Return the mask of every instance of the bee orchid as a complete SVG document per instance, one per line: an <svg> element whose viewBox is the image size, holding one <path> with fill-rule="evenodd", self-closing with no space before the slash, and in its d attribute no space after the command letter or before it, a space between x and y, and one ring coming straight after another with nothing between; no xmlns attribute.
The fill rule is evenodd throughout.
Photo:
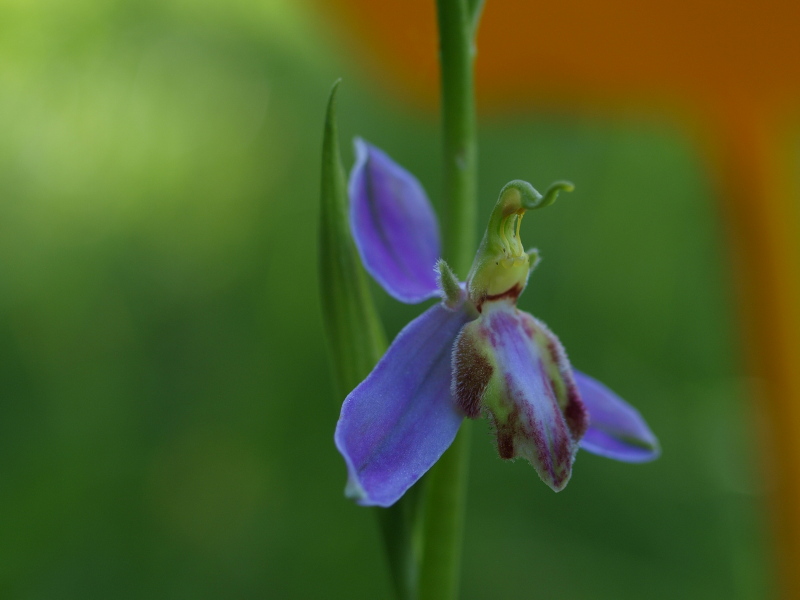
<svg viewBox="0 0 800 600"><path fill-rule="evenodd" d="M512 181L502 189L466 282L460 282L442 258L436 215L419 181L376 147L356 139L356 162L349 181L351 231L365 268L388 293L401 302L416 303L435 297L441 300L408 324L397 336L374 370L344 400L334 440L346 463L349 477L345 493L362 505L391 506L437 461L453 441L463 419L487 416L494 431L498 453L502 459L526 458L549 487L558 492L567 485L578 449L626 462L643 462L656 459L660 452L658 442L639 412L598 381L573 369L558 338L541 322L515 305L539 259L536 250L525 250L519 235L524 213L553 204L559 192L572 190L571 184L559 181L541 195L527 181Z"/></svg>

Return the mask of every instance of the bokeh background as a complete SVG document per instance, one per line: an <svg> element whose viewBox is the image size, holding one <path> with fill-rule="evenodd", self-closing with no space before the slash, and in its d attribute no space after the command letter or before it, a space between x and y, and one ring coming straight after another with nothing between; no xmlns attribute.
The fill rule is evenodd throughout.
<svg viewBox="0 0 800 600"><path fill-rule="evenodd" d="M380 146L418 177L440 208L438 115L435 107L374 75L379 61L329 2L5 0L0 5L0 592L3 598L385 598L391 593L374 516L342 498L346 470L331 441L341 399L333 391L320 315L316 254L321 127L328 90L340 75L340 134L348 166L354 134ZM768 438L744 359L729 238L710 164L690 130L662 112L634 109L595 114L514 103L480 114L480 214L486 218L502 184L523 177L541 189L555 179L570 178L578 187L554 207L525 220L523 239L539 248L544 259L519 303L557 332L577 367L603 380L640 409L662 442L663 458L649 465L629 466L580 453L569 488L555 496L524 462L504 463L495 454L486 422L476 424L471 462L462 584L463 598L663 599L771 598L776 590L761 439ZM388 333L394 335L421 308L400 306L373 285ZM800 165L800 144L795 143L789 161Z"/></svg>

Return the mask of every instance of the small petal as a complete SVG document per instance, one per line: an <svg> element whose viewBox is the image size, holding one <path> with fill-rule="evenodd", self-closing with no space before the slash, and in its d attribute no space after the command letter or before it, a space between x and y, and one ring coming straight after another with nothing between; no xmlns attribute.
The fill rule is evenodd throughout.
<svg viewBox="0 0 800 600"><path fill-rule="evenodd" d="M346 493L363 505L391 506L434 464L453 441L463 417L458 411L450 393L452 344L457 334L470 318L465 311L450 311L438 303L408 324L400 333L370 375L345 399L335 434L335 443L347 463L349 477Z"/></svg>
<svg viewBox="0 0 800 600"><path fill-rule="evenodd" d="M416 303L439 295L434 265L440 256L440 240L436 216L424 190L416 178L377 148L357 138L355 142L356 162L351 174L349 184L351 229L365 268L388 293L402 302Z"/></svg>
<svg viewBox="0 0 800 600"><path fill-rule="evenodd" d="M597 380L577 371L573 371L580 395L589 412L589 427L581 443L581 448L598 455L626 462L646 462L656 459L660 454L660 447L658 441L638 411Z"/></svg>
<svg viewBox="0 0 800 600"><path fill-rule="evenodd" d="M480 319L466 325L456 342L453 359L454 371L453 386L457 404L469 417L475 417L481 408L488 413L496 433L498 451L501 457L507 459L523 456L532 464L544 482L557 492L568 482L580 438L586 429L587 415L571 379L569 364L556 338L540 323L508 302L486 302Z"/></svg>
<svg viewBox="0 0 800 600"><path fill-rule="evenodd" d="M450 267L443 259L438 259L435 270L437 274L437 284L441 294L443 304L451 310L455 310L459 308L466 299L465 284L460 283Z"/></svg>

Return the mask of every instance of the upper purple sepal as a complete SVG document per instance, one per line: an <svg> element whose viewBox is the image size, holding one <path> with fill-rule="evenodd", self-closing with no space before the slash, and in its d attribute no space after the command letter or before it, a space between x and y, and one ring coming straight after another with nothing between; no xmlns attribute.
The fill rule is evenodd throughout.
<svg viewBox="0 0 800 600"><path fill-rule="evenodd" d="M352 232L364 266L389 294L402 302L417 303L438 295L435 265L440 255L440 239L436 216L424 190L416 178L396 163L382 151L357 137L355 141L356 161L349 180L350 214Z"/></svg>
<svg viewBox="0 0 800 600"><path fill-rule="evenodd" d="M660 454L660 447L658 441L638 411L623 400L603 384L574 369L573 374L581 397L589 413L589 427L581 442L581 448L598 455L626 462L646 462L656 459Z"/></svg>
<svg viewBox="0 0 800 600"><path fill-rule="evenodd" d="M462 419L450 393L451 371L451 350L455 337L470 317L464 310L447 310L442 304L436 304L410 323L402 330L369 376L350 393L344 402L335 434L335 444L345 459L348 470L347 495L357 500L359 504L387 507L396 502L439 458L454 440Z"/></svg>

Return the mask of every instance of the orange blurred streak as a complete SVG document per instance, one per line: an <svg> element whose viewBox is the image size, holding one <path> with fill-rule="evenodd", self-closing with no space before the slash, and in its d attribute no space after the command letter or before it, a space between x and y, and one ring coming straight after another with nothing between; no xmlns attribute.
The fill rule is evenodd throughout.
<svg viewBox="0 0 800 600"><path fill-rule="evenodd" d="M476 75L479 108L496 110L545 104L592 110L645 104L680 110L684 117L701 116L694 123L709 142L707 148L719 181L722 206L729 223L744 331L743 342L752 371L759 377L769 431L763 456L771 476L771 503L783 598L800 598L800 381L794 371L800 368L800 277L797 219L790 201L791 176L781 134L787 123L781 120L781 108L800 104L800 3L796 0L703 0L656 0L590 0L534 3L527 0L489 0L480 26ZM433 0L327 0L329 12L346 25L352 49L365 60L375 80L417 104L433 107L439 98L435 11Z"/></svg>
<svg viewBox="0 0 800 600"><path fill-rule="evenodd" d="M501 107L556 98L572 104L587 104L598 96L623 98L635 96L725 99L729 94L756 99L797 98L800 93L800 4L796 0L730 1L663 0L644 3L639 0L560 2L531 2L527 0L489 1L479 32L476 72L478 98L485 107ZM435 10L433 0L327 0L337 8L329 13L347 24L348 37L355 32L354 46L373 68L375 78L416 101L434 105L438 98L438 74Z"/></svg>
<svg viewBox="0 0 800 600"><path fill-rule="evenodd" d="M771 117L773 112L731 102L720 107L710 129L715 145L710 148L717 174L722 207L728 217L744 332L746 358L758 380L754 396L765 403L759 409L770 429L762 436L764 472L768 481L780 587L784 598L800 599L800 427L800 268L798 264L797 207L790 202L792 178L788 162L789 139L784 139L780 121Z"/></svg>

